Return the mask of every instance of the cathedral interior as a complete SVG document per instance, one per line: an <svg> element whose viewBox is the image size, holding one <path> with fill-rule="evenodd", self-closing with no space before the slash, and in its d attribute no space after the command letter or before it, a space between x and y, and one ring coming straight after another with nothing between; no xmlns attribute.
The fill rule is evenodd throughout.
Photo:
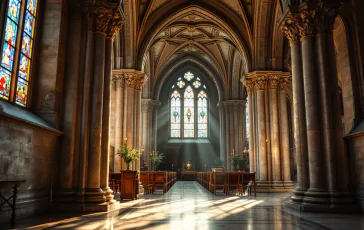
<svg viewBox="0 0 364 230"><path fill-rule="evenodd" d="M17 228L124 229L364 229L364 1L359 0L69 0L1 0L0 8L0 229ZM230 193L230 178L239 175L235 193ZM123 155L123 146L138 156L132 160ZM225 178L221 189L213 178L219 175ZM159 189L155 175L162 175L163 185ZM132 192L133 198L124 200L126 192ZM244 175L249 176L245 193ZM126 177L133 172L133 179Z"/></svg>

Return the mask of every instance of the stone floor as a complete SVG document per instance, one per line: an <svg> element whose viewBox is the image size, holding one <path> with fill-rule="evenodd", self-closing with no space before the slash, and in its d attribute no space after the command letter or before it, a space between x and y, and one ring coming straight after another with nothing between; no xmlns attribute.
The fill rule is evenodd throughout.
<svg viewBox="0 0 364 230"><path fill-rule="evenodd" d="M268 229L282 229L286 230L301 229L329 230L334 229L364 229L364 216L359 214L352 215L336 214L301 213L282 207L282 201L290 194L258 194L256 198L244 196L226 196L222 193L214 196L195 182L177 182L167 194L144 195L141 199L132 201L122 202L120 210L107 214L89 214L85 215L63 214L51 214L22 220L17 222L16 228L21 229L27 228L32 229L171 229L175 230L180 229L247 229L251 230Z"/></svg>

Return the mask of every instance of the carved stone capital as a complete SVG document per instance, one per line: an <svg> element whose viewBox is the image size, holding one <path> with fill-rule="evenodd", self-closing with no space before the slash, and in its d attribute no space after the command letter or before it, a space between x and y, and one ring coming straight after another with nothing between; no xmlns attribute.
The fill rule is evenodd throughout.
<svg viewBox="0 0 364 230"><path fill-rule="evenodd" d="M220 111L224 114L226 113L225 109L225 105L223 101L220 101L217 105L217 107L219 110Z"/></svg>
<svg viewBox="0 0 364 230"><path fill-rule="evenodd" d="M300 32L298 26L297 21L292 14L285 19L282 26L280 27L282 31L290 42L290 44L292 44L299 40L300 34Z"/></svg>
<svg viewBox="0 0 364 230"><path fill-rule="evenodd" d="M291 77L289 76L285 76L287 77L281 77L280 80L280 88L281 90L285 90L288 85L289 85L291 81Z"/></svg>
<svg viewBox="0 0 364 230"><path fill-rule="evenodd" d="M125 84L123 76L120 74L113 74L112 77L112 85L114 89L120 88L124 88L125 86Z"/></svg>
<svg viewBox="0 0 364 230"><path fill-rule="evenodd" d="M96 32L100 32L106 34L108 30L110 20L112 19L113 13L112 15L112 10L103 6L101 6L97 8L94 13L96 17L96 19L95 28Z"/></svg>
<svg viewBox="0 0 364 230"><path fill-rule="evenodd" d="M254 88L254 83L252 79L243 77L241 80L241 81L245 87L247 91L248 95L249 95L253 92Z"/></svg>
<svg viewBox="0 0 364 230"><path fill-rule="evenodd" d="M131 89L136 89L134 90L140 91L147 80L149 78L144 74L146 73L137 70L131 69L116 69L114 70L113 71L113 86L116 87L123 87Z"/></svg>
<svg viewBox="0 0 364 230"><path fill-rule="evenodd" d="M266 89L267 83L268 80L266 76L257 76L254 80L254 84L256 89L259 91L264 91Z"/></svg>
<svg viewBox="0 0 364 230"><path fill-rule="evenodd" d="M149 99L143 99L141 100L142 112L145 113L149 113L155 111L160 107L161 103L160 101Z"/></svg>
<svg viewBox="0 0 364 230"><path fill-rule="evenodd" d="M114 39L118 31L122 28L123 22L123 20L119 12L120 11L115 11L114 10L113 15L109 23L108 29L106 35L108 37Z"/></svg>
<svg viewBox="0 0 364 230"><path fill-rule="evenodd" d="M280 83L280 75L278 74L274 74L270 75L269 82L269 86L270 84L271 89L277 89Z"/></svg>
<svg viewBox="0 0 364 230"><path fill-rule="evenodd" d="M315 34L316 16L316 10L314 9L315 10L310 10L302 11L299 15L299 19L297 25L300 32L301 37L304 38L308 36L316 35Z"/></svg>

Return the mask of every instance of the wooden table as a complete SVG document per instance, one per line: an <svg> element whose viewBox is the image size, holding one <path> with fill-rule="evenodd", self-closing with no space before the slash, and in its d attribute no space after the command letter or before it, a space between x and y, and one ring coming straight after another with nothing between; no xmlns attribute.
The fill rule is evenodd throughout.
<svg viewBox="0 0 364 230"><path fill-rule="evenodd" d="M197 172L195 171L182 171L181 174L181 181L184 181L186 175L188 177L193 177L192 181L193 180L194 181L196 180L196 176Z"/></svg>
<svg viewBox="0 0 364 230"><path fill-rule="evenodd" d="M16 201L18 190L19 184L24 183L27 181L25 180L15 180L13 181L0 181L0 189L13 189L13 194L9 198L5 198L0 192L0 209L3 205L7 204L11 207L12 211L11 218L12 223L14 223L16 218ZM12 202L9 201L12 199Z"/></svg>

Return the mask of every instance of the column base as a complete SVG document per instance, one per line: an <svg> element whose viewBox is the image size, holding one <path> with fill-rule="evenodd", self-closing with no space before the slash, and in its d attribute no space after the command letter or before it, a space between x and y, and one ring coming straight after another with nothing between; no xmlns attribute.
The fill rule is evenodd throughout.
<svg viewBox="0 0 364 230"><path fill-rule="evenodd" d="M297 188L299 187L295 188L294 192L292 193L295 193L291 196L291 200L296 203L304 202L303 201L303 200L305 196L305 191L306 193L308 189L306 188Z"/></svg>
<svg viewBox="0 0 364 230"><path fill-rule="evenodd" d="M72 212L109 212L119 208L120 206L120 202L115 200L110 201L112 202L104 202L99 204L95 203L82 203L84 204L78 203L60 203L54 206L53 210L57 211Z"/></svg>
<svg viewBox="0 0 364 230"><path fill-rule="evenodd" d="M256 189L258 193L272 193L289 192L293 192L294 188L293 187L293 183L291 187L285 187L285 183L282 181L257 181L257 185Z"/></svg>
<svg viewBox="0 0 364 230"><path fill-rule="evenodd" d="M114 195L113 194L113 190L112 190L108 187L104 187L106 188L102 188L102 189L104 193L105 199L106 197L106 202L112 202L113 200Z"/></svg>
<svg viewBox="0 0 364 230"><path fill-rule="evenodd" d="M334 213L355 213L359 211L359 209L357 205L353 204L343 204L339 205L329 204L317 204L301 202L294 202L291 200L284 202L284 206L288 208L291 208L297 211L302 212L313 212Z"/></svg>
<svg viewBox="0 0 364 230"><path fill-rule="evenodd" d="M104 192L99 188L87 188L84 194L85 199L85 203L103 203L107 200L106 199L104 195Z"/></svg>
<svg viewBox="0 0 364 230"><path fill-rule="evenodd" d="M75 201L76 197L76 193L77 194L75 190L71 189L63 189L59 191L56 194L56 200L62 202L71 202Z"/></svg>

